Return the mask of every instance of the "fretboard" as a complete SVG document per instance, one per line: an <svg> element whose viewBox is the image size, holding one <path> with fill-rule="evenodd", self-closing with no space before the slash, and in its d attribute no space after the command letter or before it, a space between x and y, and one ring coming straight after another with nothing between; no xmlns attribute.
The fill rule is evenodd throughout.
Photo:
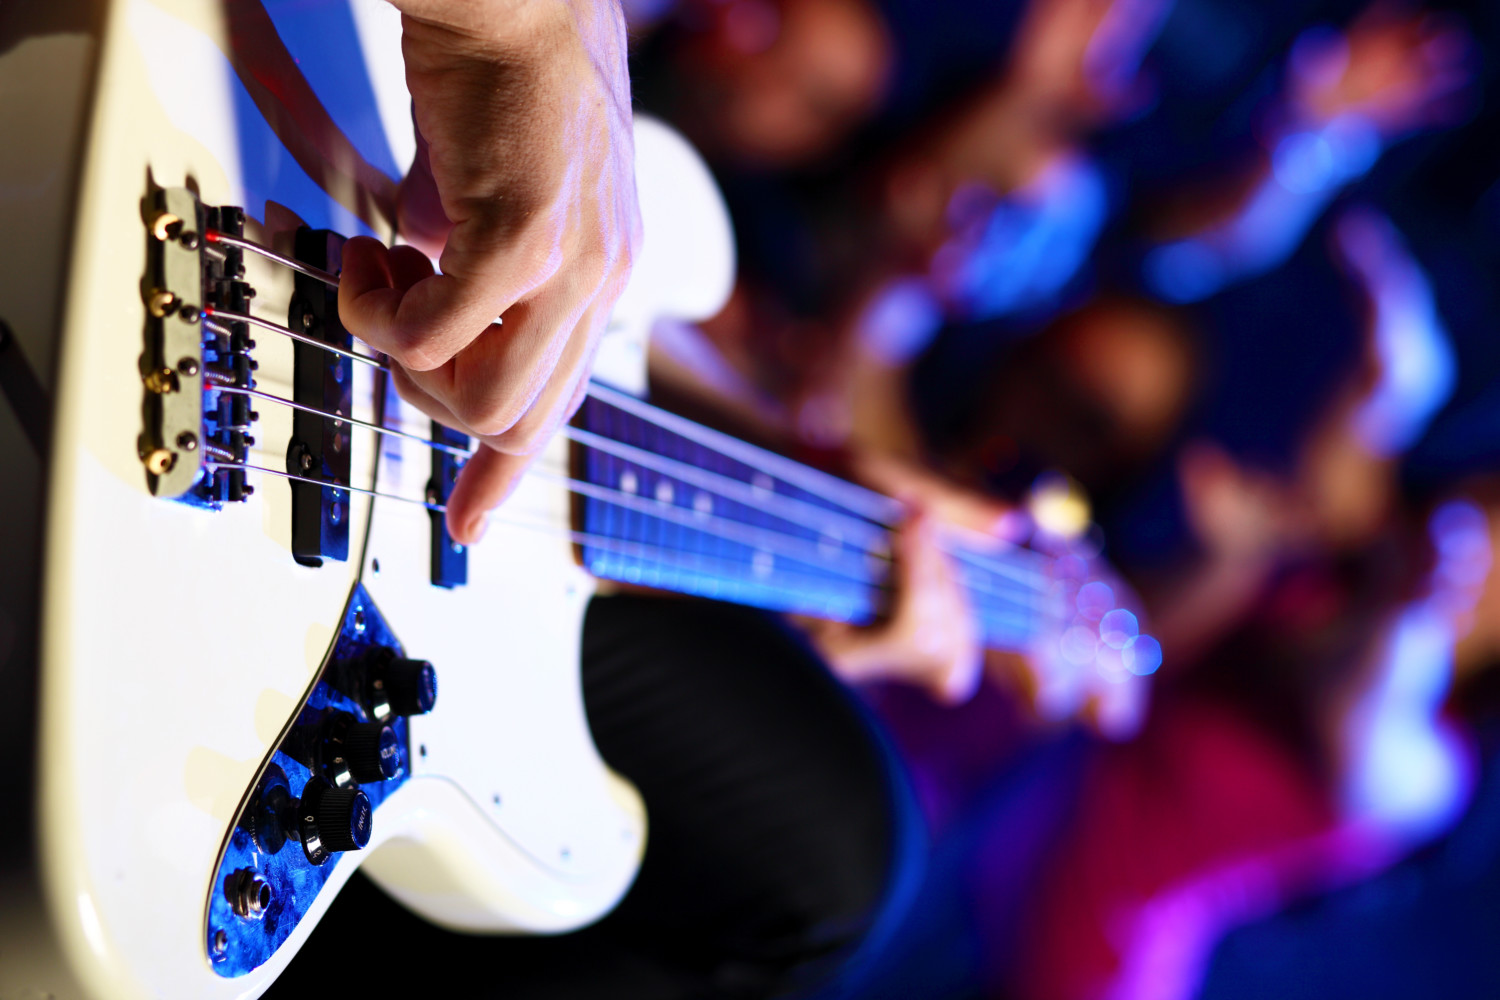
<svg viewBox="0 0 1500 1000"><path fill-rule="evenodd" d="M572 435L583 453L581 501L584 564L596 577L832 620L866 623L886 609L890 591L892 526L901 519L901 506L891 499L643 403L633 397L595 385ZM947 546L979 619L987 646L1022 650L1053 617L1046 557L1020 547L981 552L966 545Z"/></svg>

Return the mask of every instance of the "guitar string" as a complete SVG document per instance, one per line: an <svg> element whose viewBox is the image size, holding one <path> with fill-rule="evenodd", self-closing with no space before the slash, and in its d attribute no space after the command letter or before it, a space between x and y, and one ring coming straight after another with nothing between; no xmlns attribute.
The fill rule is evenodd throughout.
<svg viewBox="0 0 1500 1000"><path fill-rule="evenodd" d="M591 382L588 395L633 413L659 428L694 439L713 436L716 442L698 441L718 450L740 452L745 463L792 485L803 479L810 484L801 488L888 527L894 527L906 515L902 506L890 498L804 466L660 410ZM220 242L259 254L267 259L314 278L334 289L339 287L338 276L295 260L260 244L209 229L204 237L212 242ZM333 353L388 371L390 366L377 359L322 343L281 325L245 314L211 310L208 314L248 323L267 330L281 333L310 346L323 347ZM843 501L826 495L830 491L844 495ZM764 467L769 464L779 468L780 475ZM644 407L640 411L631 403Z"/></svg>
<svg viewBox="0 0 1500 1000"><path fill-rule="evenodd" d="M746 524L709 513L686 509L662 500L651 501L629 493L571 479L562 479L571 491L605 500L603 493L629 498L629 502L613 502L655 515L658 509L653 503L677 513L662 520L674 520L696 530L702 530L701 519L728 526L727 530L716 532L717 536L753 547L785 546L784 540L792 540L805 555L783 549L778 553L811 565L822 566L827 558L827 544L773 529ZM283 405L333 421L362 427L380 434L398 437L441 451L465 458L473 453L464 448L430 440L410 432L319 409L259 390L233 386L213 385L206 390L241 395ZM889 560L889 551L837 538L829 538L837 546L857 549L870 557ZM966 573L966 581L974 588L994 592L987 582ZM1014 582L1038 588L1047 580L1029 577ZM595 447L591 440L610 441L587 432L581 432L588 436L581 442L587 447ZM539 470L529 470L528 475L556 479ZM1014 579L1016 573L1012 571L998 577ZM761 536L761 540L751 540L747 531ZM721 499L736 499L717 492ZM674 463L692 469L683 463Z"/></svg>
<svg viewBox="0 0 1500 1000"><path fill-rule="evenodd" d="M756 470L795 487L797 479L818 480L799 487L856 513L852 516L806 504L809 509L822 511L822 516L842 516L849 522L859 523L860 519L893 528L902 520L904 508L897 502L874 492L825 474L688 421L591 381L587 392L590 397L631 413L655 427L688 438L722 453L731 450L741 453L736 459ZM286 336L293 340L389 372L390 367L377 359L321 342L284 326L255 316L205 307L203 314L211 319L242 322ZM950 525L945 530L952 534L971 537L970 542L993 546L997 541L993 536ZM954 553L970 560L985 558L976 553ZM1012 545L1013 550L1021 559L1033 554ZM231 333L216 322L207 322L216 332ZM846 493L846 499L842 501L830 496L829 492ZM801 503L806 502L782 495L786 501ZM767 465L776 465L780 471L772 472ZM712 443L701 439L710 435L715 439ZM1046 560L1039 557L1034 562L1038 564Z"/></svg>
<svg viewBox="0 0 1500 1000"><path fill-rule="evenodd" d="M712 538L736 543L828 572L835 576L861 583L870 583L876 576L857 562L831 565L823 552L815 551L794 552L782 541L806 542L796 537L710 516L706 517L675 505L651 500L534 468L528 475L564 486L568 491L631 510L657 520L677 523ZM972 591L1009 605L1037 612L1047 600L1047 594L1017 588L995 589L989 581L976 579L970 574L961 574L961 579ZM323 480L246 464L244 468L268 472L273 475L335 489L344 489L376 497L421 505L432 511L445 512L447 507L426 500L372 490L337 481ZM234 464L211 459L204 462L205 467L232 468ZM717 531L703 521L716 521L722 526Z"/></svg>
<svg viewBox="0 0 1500 1000"><path fill-rule="evenodd" d="M388 366L374 358L322 342L284 326L249 314L227 311L205 306L202 311L206 327L227 335L233 332L213 321L220 319L232 322L241 322L284 335L297 342L326 351L333 354L363 363L383 371L389 371Z"/></svg>
<svg viewBox="0 0 1500 1000"><path fill-rule="evenodd" d="M729 566L734 570L742 570L742 566L686 549L674 549L618 539L494 513L489 516L500 523L565 538L578 544L618 552L639 559L649 559L671 566L679 557L686 556L700 563L707 561ZM212 460L204 463L207 468L260 472L285 479L409 504L440 513L445 512L446 506L419 499L295 474L272 468L243 463ZM1036 615L1048 615L1048 610L1023 607L1026 617L1019 617L1015 611L1002 610L974 602L975 612L989 623L998 616L1013 623L1009 630L1029 634ZM893 590L889 582L873 578L853 580L854 584L882 592ZM802 577L817 585L826 586L828 580L782 569L781 574ZM698 572L710 572L700 567ZM730 580L728 586L737 586Z"/></svg>
<svg viewBox="0 0 1500 1000"><path fill-rule="evenodd" d="M531 470L529 475L564 486L571 492L639 512L658 519L683 525L695 530L754 548L771 549L770 545L748 541L750 534L763 534L759 531L742 531L746 526L739 522L716 518L720 524L729 526L730 530L706 531L694 522L700 515L693 511L660 501L649 500L635 495L539 470ZM808 542L798 547L806 553L784 552L787 557L811 566L822 568L831 568L826 555L816 543ZM1014 589L1003 591L992 590L986 581L980 588L998 598L1032 608L1038 596L1037 592ZM771 541L781 538L804 541L782 532L769 531L764 533ZM744 537L735 537L738 532ZM834 571L843 574L843 569Z"/></svg>
<svg viewBox="0 0 1500 1000"><path fill-rule="evenodd" d="M680 435L722 453L735 452L742 463L796 487L799 478L807 491L886 527L896 527L906 514L902 505L890 498L813 469L682 418L592 381L587 391L591 397L625 411L662 430ZM242 321L388 372L389 366L375 358L345 350L298 333L287 327L249 315L206 309L206 314L234 321ZM337 289L338 277L248 240L211 230L205 232L206 239L246 249ZM1015 576L1018 570L962 545L944 548L950 555L1001 577ZM992 548L999 540L993 536L954 526L945 526L943 534L971 538L970 543ZM1051 561L1046 557L1006 542L1006 555L1020 562L1028 562L1039 569ZM842 493L844 500L835 499L830 493Z"/></svg>
<svg viewBox="0 0 1500 1000"><path fill-rule="evenodd" d="M425 438L413 433L383 425L376 424L346 415L328 412L256 389L234 386L215 385L206 387L206 391L214 391L245 396L283 405L296 410L309 413L340 424L346 423L367 429L382 435L393 436L412 441L438 451L443 451L466 459L472 455L471 451Z"/></svg>

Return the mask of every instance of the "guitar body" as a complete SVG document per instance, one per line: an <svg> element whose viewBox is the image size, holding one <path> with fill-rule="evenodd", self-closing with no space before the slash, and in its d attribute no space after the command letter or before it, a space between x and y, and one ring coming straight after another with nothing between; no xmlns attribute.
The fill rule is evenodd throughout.
<svg viewBox="0 0 1500 1000"><path fill-rule="evenodd" d="M198 505L153 495L142 462L142 356L148 328L149 192L190 189L204 205L244 207L246 238L287 249L300 225L387 238L393 173L359 160L360 144L334 133L290 133L318 110L265 83L278 64L246 48L245 6L185 0L122 0L0 22L0 129L36 142L0 159L0 226L8 235L0 311L13 335L1 349L0 638L6 829L0 839L0 997L255 997L285 967L356 866L425 918L462 931L552 933L580 927L605 914L631 885L648 830L640 796L597 757L584 714L577 669L583 614L594 588L570 542L569 445L559 437L497 521L467 556L464 583L433 585L433 514L420 503L434 453L422 443L348 426L350 484L337 516L348 531L348 557L309 565L293 558L291 482L261 474L244 502ZM431 712L404 720L402 780L378 801L368 844L326 863L264 956L240 962L236 934L220 937L222 867L237 848L236 825L344 640L376 619L407 654L435 664L442 694ZM727 219L701 163L665 128L643 124L636 139L648 246L601 352L601 375L636 393L644 387L644 335L654 315L699 318L718 308L733 272ZM399 20L380 2L292 6L352 27L347 36L297 40L290 19L275 23L294 53L300 44L358 49L369 72L371 98L353 120L332 101L328 120L376 123L389 148L410 149L410 124L399 91ZM352 416L428 436L428 423L395 399L372 368L352 366ZM296 294L291 271L246 254L254 314L284 325ZM256 389L283 398L295 395L294 344L272 332L255 334ZM250 465L285 470L293 411L258 401ZM24 407L29 376L46 405Z"/></svg>

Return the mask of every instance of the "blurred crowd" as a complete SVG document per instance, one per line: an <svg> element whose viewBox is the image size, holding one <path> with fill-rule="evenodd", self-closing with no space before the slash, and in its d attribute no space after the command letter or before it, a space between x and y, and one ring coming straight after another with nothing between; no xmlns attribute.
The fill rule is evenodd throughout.
<svg viewBox="0 0 1500 1000"><path fill-rule="evenodd" d="M1164 654L1144 716L1079 727L1046 702L1044 666L992 655L972 677L864 685L910 773L928 842L901 901L842 991L862 997L1500 996L1500 966L1489 954L1500 919L1500 610L1500 589L1488 573L1500 535L1500 80L1500 7L1485 1L1422 4L1361 0L629 0L637 108L671 121L700 147L720 180L738 233L739 279L729 306L707 324L658 328L652 348L655 391L738 432L923 501L934 518L1003 533L1044 485L1089 503L1084 534L1134 591Z"/></svg>

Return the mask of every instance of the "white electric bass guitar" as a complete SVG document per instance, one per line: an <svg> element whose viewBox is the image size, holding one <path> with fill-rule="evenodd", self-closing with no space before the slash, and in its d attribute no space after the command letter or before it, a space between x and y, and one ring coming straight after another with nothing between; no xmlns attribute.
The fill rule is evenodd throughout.
<svg viewBox="0 0 1500 1000"><path fill-rule="evenodd" d="M656 318L703 319L721 306L734 275L730 225L712 180L692 150L661 124L637 123L636 149L646 248L606 335L590 397L472 551L452 542L442 507L471 441L424 419L390 390L383 361L349 337L336 311L340 245L355 231L390 239L391 192L413 145L395 12L379 2L120 1L6 5L0 22L0 544L0 999L256 997L289 962L356 866L425 918L464 931L550 933L581 927L607 912L631 885L648 833L647 811L635 789L599 760L582 707L578 667L582 614L600 578L851 621L879 615L889 575L888 532L901 513L890 500L665 413L644 403L646 334ZM1082 559L973 540L954 548L988 644L1049 659L1055 701L1153 670L1159 651L1087 576Z"/></svg>

